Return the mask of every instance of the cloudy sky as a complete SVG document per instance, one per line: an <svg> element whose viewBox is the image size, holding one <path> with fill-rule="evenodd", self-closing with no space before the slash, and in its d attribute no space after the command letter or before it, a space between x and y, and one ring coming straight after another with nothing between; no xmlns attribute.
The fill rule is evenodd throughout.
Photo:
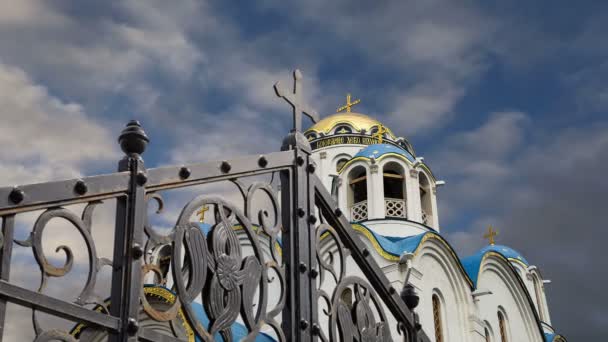
<svg viewBox="0 0 608 342"><path fill-rule="evenodd" d="M343 103L346 91L363 100L357 110L374 116L408 139L447 185L439 191L440 224L462 257L483 246L482 231L490 223L500 230L498 241L518 249L553 282L547 288L554 326L572 341L597 341L608 335L607 257L603 254L607 238L608 150L608 7L597 2L552 1L496 5L463 1L340 1L308 0L296 5L270 0L230 2L185 0L134 1L0 0L0 185L11 185L114 171L120 152L115 140L124 124L133 117L141 121L152 140L145 157L148 167L223 158L229 155L276 151L291 122L288 110L271 89L276 80L289 81L290 70L297 66L304 73L306 98L325 116Z"/></svg>

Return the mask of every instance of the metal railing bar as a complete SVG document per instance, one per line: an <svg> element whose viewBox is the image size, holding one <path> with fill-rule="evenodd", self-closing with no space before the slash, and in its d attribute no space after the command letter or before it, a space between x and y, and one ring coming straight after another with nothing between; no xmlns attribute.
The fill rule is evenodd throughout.
<svg viewBox="0 0 608 342"><path fill-rule="evenodd" d="M147 169L148 181L145 188L149 191L154 191L184 187L219 181L227 179L263 174L284 169L293 166L294 160L294 155L293 151L283 151L260 155L251 155L223 161L216 161L179 166L173 166Z"/></svg>
<svg viewBox="0 0 608 342"><path fill-rule="evenodd" d="M8 302L12 302L47 313L51 315L82 323L90 324L100 326L108 329L115 330L119 330L119 319L105 314L101 313L67 302L54 298L14 285L0 279L0 295Z"/></svg>
<svg viewBox="0 0 608 342"><path fill-rule="evenodd" d="M55 181L34 184L20 185L16 187L4 187L0 188L0 215L31 211L55 206L88 202L94 200L104 199L116 197L127 191L129 180L129 174L125 172L100 175L67 180Z"/></svg>

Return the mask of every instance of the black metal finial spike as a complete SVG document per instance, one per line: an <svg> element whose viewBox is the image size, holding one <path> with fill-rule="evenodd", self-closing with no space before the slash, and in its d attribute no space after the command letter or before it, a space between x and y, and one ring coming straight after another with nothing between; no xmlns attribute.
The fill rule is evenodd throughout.
<svg viewBox="0 0 608 342"><path fill-rule="evenodd" d="M119 143L123 152L128 155L140 155L144 152L149 141L149 139L145 132L142 128L139 122L135 120L131 120L126 126L126 127L121 133L118 140Z"/></svg>

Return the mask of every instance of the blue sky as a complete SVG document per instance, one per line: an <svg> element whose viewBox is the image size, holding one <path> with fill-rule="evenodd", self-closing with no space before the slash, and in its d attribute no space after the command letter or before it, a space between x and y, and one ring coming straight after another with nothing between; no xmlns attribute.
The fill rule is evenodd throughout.
<svg viewBox="0 0 608 342"><path fill-rule="evenodd" d="M377 117L398 134L406 136L446 185L439 193L440 223L445 234L463 256L483 246L482 231L489 223L501 230L498 240L519 250L554 282L547 287L554 325L573 341L597 340L608 334L607 296L603 294L607 258L602 254L605 238L608 149L608 47L605 36L608 31L608 8L601 2L538 1L531 4L437 1L303 1L296 4L270 0L243 2L181 0L177 1L50 1L24 0L0 2L0 137L0 174L3 186L114 171L120 152L115 140L124 124L133 117L141 121L152 141L145 157L148 167L223 158L229 155L276 151L291 122L288 109L271 91L274 81L289 82L290 70L298 66L305 74L305 97L324 116L342 104L347 91L363 101L356 110Z"/></svg>

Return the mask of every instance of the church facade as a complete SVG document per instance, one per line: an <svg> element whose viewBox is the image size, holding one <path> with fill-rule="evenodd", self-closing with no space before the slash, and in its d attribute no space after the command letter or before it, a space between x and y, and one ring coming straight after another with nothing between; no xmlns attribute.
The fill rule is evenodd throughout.
<svg viewBox="0 0 608 342"><path fill-rule="evenodd" d="M491 242L472 256L460 257L442 235L438 207L438 199L443 181L438 180L422 157L417 156L411 144L378 121L364 114L351 112L352 103L349 95L346 106L338 109L338 113L325 117L304 132L312 147L312 157L317 166L315 171L363 241L395 288L402 288L405 283L412 284L420 296L420 302L416 309L421 325L432 341L441 342L473 341L478 342L566 341L551 326L550 312L545 294L545 285L550 282L543 278L540 268L532 264L512 247L494 244L495 232L490 228L487 236Z"/></svg>

